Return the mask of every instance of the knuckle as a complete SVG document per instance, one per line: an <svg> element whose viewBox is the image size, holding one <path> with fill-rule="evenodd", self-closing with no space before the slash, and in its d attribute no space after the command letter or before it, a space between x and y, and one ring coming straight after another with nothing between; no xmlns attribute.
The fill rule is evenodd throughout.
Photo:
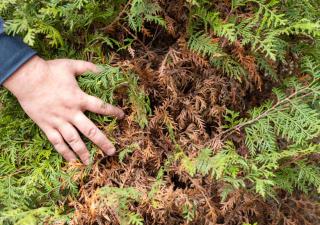
<svg viewBox="0 0 320 225"><path fill-rule="evenodd" d="M76 64L77 60L71 59L65 59L66 65L67 65L71 68Z"/></svg>
<svg viewBox="0 0 320 225"><path fill-rule="evenodd" d="M84 60L83 65L84 67L89 69L92 68L93 64L92 66L92 63L85 61Z"/></svg>
<svg viewBox="0 0 320 225"><path fill-rule="evenodd" d="M62 143L62 139L59 137L55 135L50 135L52 136L48 136L48 140L52 143L53 146L56 146Z"/></svg>
<svg viewBox="0 0 320 225"><path fill-rule="evenodd" d="M112 113L113 112L113 108L110 104L104 103L101 105L102 109L106 111L106 113Z"/></svg>
<svg viewBox="0 0 320 225"><path fill-rule="evenodd" d="M89 157L89 154L88 154L86 149L85 148L81 148L76 150L75 151L81 159L84 159Z"/></svg>
<svg viewBox="0 0 320 225"><path fill-rule="evenodd" d="M87 150L83 150L83 153L82 151L80 155L79 155L82 159L86 159L90 157L89 152L88 154Z"/></svg>
<svg viewBox="0 0 320 225"><path fill-rule="evenodd" d="M71 71L72 71L73 63L73 61L72 60L62 59L61 62L62 64L65 68L70 70Z"/></svg>
<svg viewBox="0 0 320 225"><path fill-rule="evenodd" d="M76 88L75 88L71 90L71 94L70 97L74 99L72 100L75 101L75 99L77 103L80 103L85 100L85 97L80 89Z"/></svg>
<svg viewBox="0 0 320 225"><path fill-rule="evenodd" d="M90 127L87 131L87 137L92 138L96 136L98 132L98 128L94 127Z"/></svg>
<svg viewBox="0 0 320 225"><path fill-rule="evenodd" d="M76 110L78 111L74 111L71 116L71 120L75 123L82 123L83 116L82 111L80 111Z"/></svg>
<svg viewBox="0 0 320 225"><path fill-rule="evenodd" d="M62 96L60 100L64 107L68 109L77 108L80 103L81 97L81 95L79 94L77 89L71 87L70 89L69 87L68 93L66 93Z"/></svg>
<svg viewBox="0 0 320 225"><path fill-rule="evenodd" d="M87 62L80 60L79 61L78 59L77 64L78 69L86 69L88 67Z"/></svg>
<svg viewBox="0 0 320 225"><path fill-rule="evenodd" d="M76 154L77 152L77 155L81 156L83 153L84 149L82 148L75 148L73 149Z"/></svg>
<svg viewBox="0 0 320 225"><path fill-rule="evenodd" d="M68 154L68 156L67 157L69 162L74 162L78 159L72 154Z"/></svg>
<svg viewBox="0 0 320 225"><path fill-rule="evenodd" d="M85 107L88 103L88 97L85 93L81 92L79 93L78 94L78 98L80 106L81 107Z"/></svg>
<svg viewBox="0 0 320 225"><path fill-rule="evenodd" d="M70 144L75 144L79 142L79 137L78 139L77 135L71 134L73 135L70 135L66 137L66 141Z"/></svg>
<svg viewBox="0 0 320 225"><path fill-rule="evenodd" d="M59 152L59 154L60 154L64 157L66 157L68 154L68 150L64 148L65 149L61 149Z"/></svg>

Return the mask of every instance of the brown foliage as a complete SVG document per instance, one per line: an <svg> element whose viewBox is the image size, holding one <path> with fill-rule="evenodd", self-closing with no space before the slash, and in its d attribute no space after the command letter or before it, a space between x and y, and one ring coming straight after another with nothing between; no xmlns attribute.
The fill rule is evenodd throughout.
<svg viewBox="0 0 320 225"><path fill-rule="evenodd" d="M121 164L116 157L111 158L98 154L88 177L82 176L84 168L79 165L72 165L80 171L75 179L80 181L80 194L78 200L71 200L70 204L75 210L75 215L72 220L72 224L120 224L116 211L103 203L103 199L95 194L95 190L103 186L124 187L135 187L141 192L143 197L139 203L130 204L130 210L143 216L146 224L211 224L241 225L245 222L252 223L256 222L260 225L267 225L315 224L319 223L320 207L305 197L291 197L284 194L279 203L271 200L267 204L262 198L243 190L239 190L232 194L224 203L219 196L220 189L224 188L222 184L216 183L207 177L198 177L192 178L182 170L176 162L172 162L166 169L161 186L152 199L146 196L156 181L157 171L164 166L176 148L176 144L182 147L187 155L195 155L202 147L209 146L218 151L222 145L222 140L217 138L222 131L223 117L226 108L233 109L242 112L256 103L256 87L260 90L261 98L268 94L264 88L262 77L257 68L255 58L247 52L239 42L234 42L232 54L249 73L248 85L243 85L239 81L223 75L220 71L210 66L209 62L201 56L188 50L186 46L185 35L185 25L186 15L183 1L164 1L158 1L166 10L165 18L167 25L167 31L163 30L147 46L139 41L128 50L131 57L117 55L111 62L123 69L135 72L140 77L140 85L149 95L153 112L148 127L143 130L138 127L130 117L120 123L118 128L114 134L118 144L117 148L122 149L133 143L137 143L140 148ZM196 206L193 222L186 222L182 216L183 210L182 205ZM146 39L154 37L156 31L151 27L143 27L141 35ZM226 12L228 1L220 1L221 12ZM113 23L108 29L116 30ZM175 140L173 141L170 132L173 132Z"/></svg>

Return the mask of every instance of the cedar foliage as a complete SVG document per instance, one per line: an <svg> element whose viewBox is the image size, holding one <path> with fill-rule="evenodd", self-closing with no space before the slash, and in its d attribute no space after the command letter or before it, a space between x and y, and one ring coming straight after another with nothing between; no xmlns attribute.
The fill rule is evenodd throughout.
<svg viewBox="0 0 320 225"><path fill-rule="evenodd" d="M106 157L88 141L94 163L86 168L77 163L67 165L52 148L38 128L27 118L11 95L6 90L1 90L0 121L0 223L5 224L230 224L266 224L283 225L320 223L319 195L320 191L319 145L320 131L320 17L318 0L287 1L271 0L230 0L226 1L188 0L136 0L98 1L79 0L47 1L3 0L0 4L0 15L6 19L6 31L11 34L19 34L46 58L67 57L86 59L104 65L100 75L88 74L79 78L80 86L87 92L124 108L128 116L124 121L117 121L89 113L90 118L116 143L119 153L116 157Z"/></svg>

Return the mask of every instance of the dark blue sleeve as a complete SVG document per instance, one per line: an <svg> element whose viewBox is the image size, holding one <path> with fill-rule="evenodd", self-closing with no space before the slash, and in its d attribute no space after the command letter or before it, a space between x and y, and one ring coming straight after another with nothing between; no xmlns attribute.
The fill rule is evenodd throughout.
<svg viewBox="0 0 320 225"><path fill-rule="evenodd" d="M0 85L9 77L20 67L25 63L33 56L37 53L23 42L22 39L18 37L14 37L6 35L3 28L4 23L2 19L0 17Z"/></svg>

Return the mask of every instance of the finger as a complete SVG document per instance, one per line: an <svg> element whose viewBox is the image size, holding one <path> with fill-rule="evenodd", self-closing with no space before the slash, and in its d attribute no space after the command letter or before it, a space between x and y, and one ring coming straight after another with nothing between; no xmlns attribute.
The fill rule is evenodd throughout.
<svg viewBox="0 0 320 225"><path fill-rule="evenodd" d="M61 154L66 161L70 162L74 162L78 159L77 158L64 141L61 135L58 131L54 130L49 130L51 131L45 131L45 133L48 139L52 144L59 154Z"/></svg>
<svg viewBox="0 0 320 225"><path fill-rule="evenodd" d="M80 113L75 117L73 122L80 132L81 132L106 153L108 155L113 155L115 152L115 148L113 145L103 133L102 131L98 129L94 123L90 120L82 113Z"/></svg>
<svg viewBox="0 0 320 225"><path fill-rule="evenodd" d="M80 136L77 131L71 124L67 123L63 125L59 130L62 135L64 139L78 156L85 165L88 165L90 161L90 155L84 143L81 139Z"/></svg>
<svg viewBox="0 0 320 225"><path fill-rule="evenodd" d="M121 119L123 118L125 114L124 114L123 110L110 104L106 103L100 99L96 97L88 95L84 98L84 106L83 106L85 110L88 110L92 112L104 115L116 117L116 118Z"/></svg>
<svg viewBox="0 0 320 225"><path fill-rule="evenodd" d="M80 75L86 72L88 72L90 71L94 73L98 73L99 71L99 70L96 65L90 62L79 60L74 60L68 59L69 65L70 63L71 68L75 75Z"/></svg>

